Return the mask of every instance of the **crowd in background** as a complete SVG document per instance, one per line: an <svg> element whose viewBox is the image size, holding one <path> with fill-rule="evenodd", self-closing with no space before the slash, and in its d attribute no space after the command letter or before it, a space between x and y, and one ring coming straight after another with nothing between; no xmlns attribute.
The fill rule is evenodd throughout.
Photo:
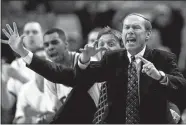
<svg viewBox="0 0 186 125"><path fill-rule="evenodd" d="M64 30L67 37L69 51L74 51L79 52L80 48L84 47L84 45L88 43L90 35L93 29L97 29L99 32L99 29L108 26L121 32L122 26L122 21L126 15L132 12L137 12L146 15L151 20L152 24L152 36L147 45L152 48L156 48L175 53L178 61L178 65L184 76L186 79L186 24L186 10L185 8L186 2L182 1L171 2L149 1L85 1L52 1L38 0L16 1L2 0L2 24L2 28L6 26L6 24L12 24L13 20L17 24L20 35L24 32L25 24L32 21L37 22L41 25L43 33L49 29L54 28L58 28ZM1 43L1 55L2 61L1 63L5 69L10 66L8 64L12 64L14 60L19 58L19 56L11 50L7 44ZM10 123L10 121L14 119L9 117L7 121L2 121L5 123ZM1 39L7 39L5 35L1 32ZM3 82L11 79L3 76ZM25 79L24 83L27 83L29 79ZM33 77L37 77L39 80L39 76L34 76L34 73ZM2 105L1 108L3 112L6 108L3 110ZM28 78L32 76L28 76ZM6 113L4 116L6 117Z"/></svg>

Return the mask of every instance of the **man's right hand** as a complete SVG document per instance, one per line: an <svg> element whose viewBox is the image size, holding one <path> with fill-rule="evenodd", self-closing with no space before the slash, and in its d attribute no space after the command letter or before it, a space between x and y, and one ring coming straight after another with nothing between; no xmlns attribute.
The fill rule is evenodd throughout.
<svg viewBox="0 0 186 125"><path fill-rule="evenodd" d="M1 30L5 33L4 34L8 37L8 40L0 40L4 43L10 44L9 45L12 49L14 51L20 55L22 57L24 57L28 55L28 51L23 45L23 40L25 36L23 34L20 38L19 35L16 24L14 21L13 24L14 32L8 23L7 25L6 23L6 26L9 32L8 32L4 29Z"/></svg>
<svg viewBox="0 0 186 125"><path fill-rule="evenodd" d="M80 59L81 63L85 64L86 63L90 61L90 57L95 55L99 52L104 50L108 50L104 47L97 48L96 46L97 42L96 40L93 44L86 44L84 48L85 49L80 49L81 53L82 52L80 56Z"/></svg>

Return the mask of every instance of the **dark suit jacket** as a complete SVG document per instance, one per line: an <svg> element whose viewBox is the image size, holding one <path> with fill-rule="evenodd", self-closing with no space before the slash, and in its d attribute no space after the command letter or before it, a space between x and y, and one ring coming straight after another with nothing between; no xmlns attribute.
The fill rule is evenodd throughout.
<svg viewBox="0 0 186 125"><path fill-rule="evenodd" d="M86 70L81 70L77 65L75 72L71 69L65 67L51 62L39 59L35 54L31 63L28 67L53 82L60 83L70 86L79 88L71 92L71 95L65 104L66 108L62 108L59 119L57 123L86 123L91 123L93 116L94 109L93 102L88 95L84 94L93 83L98 82L107 81L108 83L109 114L106 119L106 123L125 123L125 101L126 95L127 73L127 69L129 62L127 55L126 50L120 50L109 53L105 55L101 62L92 62ZM174 103L181 102L182 99L179 93L182 89L186 82L182 75L178 70L176 63L176 58L174 54L166 52L159 50L151 50L147 48L145 52L144 57L145 58L154 64L157 69L163 71L167 74L169 81L169 86L162 85L156 81L146 75L141 73L140 78L140 97L141 101L140 106L140 111L141 123L168 123L166 119L167 104L166 101L169 100ZM83 99L90 103L80 103L79 98ZM74 110L79 108L83 108L80 110ZM88 120L85 122L83 120Z"/></svg>
<svg viewBox="0 0 186 125"><path fill-rule="evenodd" d="M159 50L155 49L151 50L147 48L143 57L153 63L157 69L165 72L169 79L168 86L162 85L162 84L143 73L140 74L140 123L145 123L154 124L159 123L163 124L164 123L168 123L167 119L166 119L168 107L167 106L167 99L176 104L183 98L180 96L180 92L185 84L186 86L186 81L178 70L176 63L176 58L174 54ZM113 52L109 53L104 56L101 62L92 62L85 70L81 70L77 64L76 69L76 73L77 77L87 82L84 83L90 83L106 81L108 82L108 91L109 111L108 115L105 121L107 123L125 123L125 106L126 100L127 80L128 76L127 72L129 63L129 59L128 59L126 50L120 50Z"/></svg>

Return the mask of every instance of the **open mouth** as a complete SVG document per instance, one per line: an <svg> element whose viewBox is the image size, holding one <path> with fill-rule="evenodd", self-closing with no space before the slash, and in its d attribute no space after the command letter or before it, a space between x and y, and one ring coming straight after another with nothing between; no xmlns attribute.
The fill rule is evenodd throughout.
<svg viewBox="0 0 186 125"><path fill-rule="evenodd" d="M135 43L136 42L136 38L127 38L126 41L128 43Z"/></svg>
<svg viewBox="0 0 186 125"><path fill-rule="evenodd" d="M54 58L52 57L57 57L59 55L56 53L51 53L50 52L49 57Z"/></svg>

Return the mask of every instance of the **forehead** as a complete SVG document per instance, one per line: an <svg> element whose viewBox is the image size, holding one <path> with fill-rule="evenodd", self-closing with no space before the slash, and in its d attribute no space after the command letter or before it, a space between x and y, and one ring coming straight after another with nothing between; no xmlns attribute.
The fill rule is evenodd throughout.
<svg viewBox="0 0 186 125"><path fill-rule="evenodd" d="M101 36L99 40L100 41L107 42L113 40L117 41L117 37L116 39L115 36L111 34L105 34Z"/></svg>
<svg viewBox="0 0 186 125"><path fill-rule="evenodd" d="M126 17L123 22L123 25L130 25L135 24L140 25L144 25L145 20L141 17L136 15L131 15L127 17Z"/></svg>
<svg viewBox="0 0 186 125"><path fill-rule="evenodd" d="M96 39L98 35L98 32L91 32L89 35L89 39Z"/></svg>
<svg viewBox="0 0 186 125"><path fill-rule="evenodd" d="M51 40L59 39L59 34L55 32L55 33L45 35L44 38L44 42L53 41Z"/></svg>
<svg viewBox="0 0 186 125"><path fill-rule="evenodd" d="M25 25L24 30L24 31L31 30L38 30L36 31L41 32L41 26L37 23L29 23Z"/></svg>

